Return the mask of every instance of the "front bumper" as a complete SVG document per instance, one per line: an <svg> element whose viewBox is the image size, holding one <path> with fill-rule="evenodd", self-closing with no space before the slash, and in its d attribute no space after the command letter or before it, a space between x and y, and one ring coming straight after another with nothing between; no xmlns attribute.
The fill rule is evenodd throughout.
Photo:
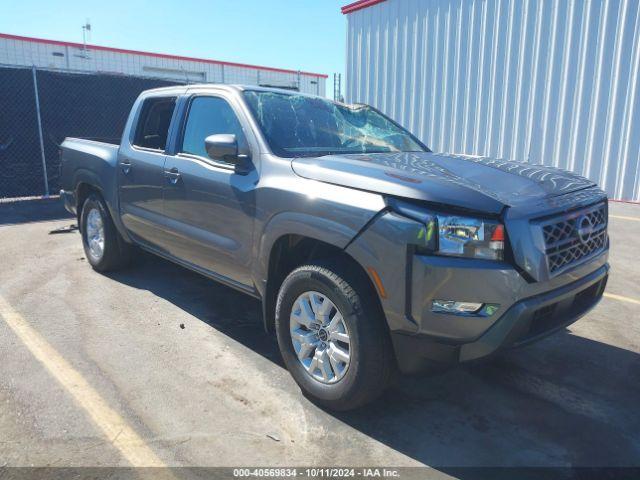
<svg viewBox="0 0 640 480"><path fill-rule="evenodd" d="M609 265L605 264L595 271L579 280L559 288L516 302L483 334L471 342L463 343L448 341L423 335L409 335L397 332L391 335L400 370L405 373L417 373L438 363L442 364L462 362L478 359L492 354L499 350L532 342L568 326L584 315L600 301L608 278Z"/></svg>
<svg viewBox="0 0 640 480"><path fill-rule="evenodd" d="M417 372L430 364L449 364L484 357L502 348L533 340L572 323L594 306L601 297L608 273L608 249L556 277L539 281L529 278L510 263L429 255L421 255L414 246L422 228L420 223L392 212L384 214L349 245L346 251L369 271L374 269L385 290L377 288L400 369L407 373ZM435 312L432 307L433 300L455 301L499 305L490 315L459 315Z"/></svg>

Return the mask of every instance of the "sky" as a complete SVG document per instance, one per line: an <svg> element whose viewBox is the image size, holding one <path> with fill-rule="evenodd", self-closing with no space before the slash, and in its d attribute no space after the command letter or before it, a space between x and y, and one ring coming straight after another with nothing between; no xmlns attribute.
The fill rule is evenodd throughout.
<svg viewBox="0 0 640 480"><path fill-rule="evenodd" d="M333 96L333 73L342 73L344 86L346 21L339 8L352 0L158 0L151 2L115 0L18 0L4 2L0 19L0 32L11 34L82 43L82 26L89 18L92 28L89 44L260 65L327 74L327 96Z"/></svg>

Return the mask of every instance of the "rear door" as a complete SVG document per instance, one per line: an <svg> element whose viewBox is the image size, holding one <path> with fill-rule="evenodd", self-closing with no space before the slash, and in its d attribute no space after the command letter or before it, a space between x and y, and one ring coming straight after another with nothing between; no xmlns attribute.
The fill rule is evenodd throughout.
<svg viewBox="0 0 640 480"><path fill-rule="evenodd" d="M172 235L168 249L172 255L186 262L204 269L227 282L242 287L252 288L251 269L253 228L255 212L255 187L258 176L255 167L239 174L232 164L211 159L207 155L204 142L206 137L213 134L235 134L240 147L245 150L249 148L247 135L250 131L239 111L225 97L206 93L194 95L186 100L187 115L177 141L176 154L168 156L165 164L164 213L167 218L167 226Z"/></svg>
<svg viewBox="0 0 640 480"><path fill-rule="evenodd" d="M119 189L121 218L128 231L140 242L158 247L163 243L162 236L163 195L164 176L163 169L166 156L165 152L169 131L177 100L176 96L152 96L144 99L138 109L137 120L131 138L123 140L118 161Z"/></svg>

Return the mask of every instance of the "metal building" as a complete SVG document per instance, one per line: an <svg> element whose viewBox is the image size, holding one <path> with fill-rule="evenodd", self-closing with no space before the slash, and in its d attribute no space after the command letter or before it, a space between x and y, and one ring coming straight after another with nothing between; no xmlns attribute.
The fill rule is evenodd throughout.
<svg viewBox="0 0 640 480"><path fill-rule="evenodd" d="M361 0L341 8L348 20L346 87L346 101L368 103L376 106L413 132L435 151L485 155L559 167L575 171L598 182L613 198L640 201L640 0Z"/></svg>
<svg viewBox="0 0 640 480"><path fill-rule="evenodd" d="M276 68L195 58L106 47L4 34L0 34L0 65L22 66L90 73L115 73L134 76L157 78L181 81L214 83L231 83L268 86L298 90L302 92L324 96L327 75Z"/></svg>

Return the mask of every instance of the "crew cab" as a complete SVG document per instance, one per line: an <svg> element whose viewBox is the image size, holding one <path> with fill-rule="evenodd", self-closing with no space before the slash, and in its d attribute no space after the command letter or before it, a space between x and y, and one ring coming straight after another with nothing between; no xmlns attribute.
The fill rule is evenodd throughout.
<svg viewBox="0 0 640 480"><path fill-rule="evenodd" d="M208 84L171 87L143 92L133 106L119 146L68 137L61 146L61 197L69 211L76 214L87 259L99 273L124 267L139 248L146 250L261 300L265 330L275 332L284 362L305 395L323 406L344 411L365 404L381 393L395 373L419 373L435 367L480 359L502 350L537 340L576 321L600 300L608 278L608 198L593 182L569 172L544 166L473 156L435 153L405 129L371 106L345 104L288 91L255 87Z"/></svg>

